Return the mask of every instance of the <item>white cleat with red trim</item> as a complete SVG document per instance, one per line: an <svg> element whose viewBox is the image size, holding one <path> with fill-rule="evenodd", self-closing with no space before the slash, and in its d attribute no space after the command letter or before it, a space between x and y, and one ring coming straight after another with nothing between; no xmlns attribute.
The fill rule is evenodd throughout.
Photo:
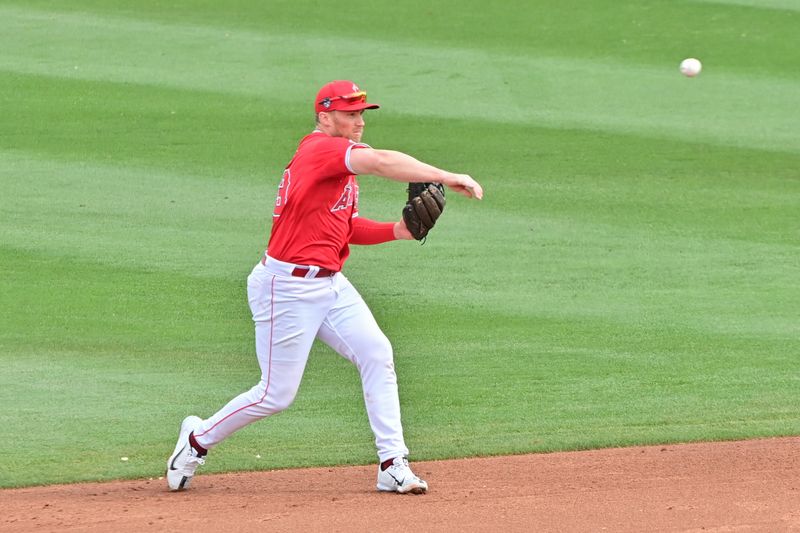
<svg viewBox="0 0 800 533"><path fill-rule="evenodd" d="M197 468L205 463L205 459L199 456L189 443L189 435L202 423L202 419L196 416L188 416L183 421L181 425L179 437L174 451L167 462L166 476L170 490L175 491L188 488L192 478Z"/></svg>
<svg viewBox="0 0 800 533"><path fill-rule="evenodd" d="M378 467L377 488L380 491L385 491L401 493L423 494L428 490L428 486L426 482L414 474L410 468L407 458L403 457L398 457L394 459L392 464L384 470Z"/></svg>

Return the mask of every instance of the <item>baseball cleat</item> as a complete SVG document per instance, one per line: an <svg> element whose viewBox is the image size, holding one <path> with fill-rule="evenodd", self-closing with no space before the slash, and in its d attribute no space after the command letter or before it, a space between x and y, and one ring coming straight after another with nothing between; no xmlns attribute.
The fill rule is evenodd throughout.
<svg viewBox="0 0 800 533"><path fill-rule="evenodd" d="M170 490L175 491L188 488L192 478L197 468L205 463L205 459L199 456L189 443L189 435L203 422L198 416L188 416L183 421L181 425L179 437L174 451L167 462L166 476Z"/></svg>
<svg viewBox="0 0 800 533"><path fill-rule="evenodd" d="M409 493L416 494L422 494L426 492L428 488L427 483L415 475L410 468L407 458L403 457L397 457L389 467L382 471L379 464L377 483L377 490L382 491L395 492L403 494Z"/></svg>

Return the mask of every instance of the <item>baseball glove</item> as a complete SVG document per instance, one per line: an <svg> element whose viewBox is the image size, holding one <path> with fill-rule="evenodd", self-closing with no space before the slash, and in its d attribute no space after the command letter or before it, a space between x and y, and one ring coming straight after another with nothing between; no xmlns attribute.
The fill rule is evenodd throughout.
<svg viewBox="0 0 800 533"><path fill-rule="evenodd" d="M443 212L446 203L443 185L436 183L409 183L408 192L408 200L402 212L402 216L409 231L416 240L423 240L427 235Z"/></svg>

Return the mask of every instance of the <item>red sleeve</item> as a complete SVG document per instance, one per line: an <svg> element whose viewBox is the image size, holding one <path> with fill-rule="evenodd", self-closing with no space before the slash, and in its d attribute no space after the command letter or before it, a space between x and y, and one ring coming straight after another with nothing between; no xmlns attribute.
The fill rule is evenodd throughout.
<svg viewBox="0 0 800 533"><path fill-rule="evenodd" d="M337 177L350 174L355 174L352 170L349 162L351 149L366 148L370 146L363 143L356 143L341 137L337 137L321 136L318 140L313 152L313 156L319 169L319 174L322 178Z"/></svg>
<svg viewBox="0 0 800 533"><path fill-rule="evenodd" d="M394 222L380 222L360 217L352 218L353 231L349 243L357 245L373 245L395 240L394 231Z"/></svg>

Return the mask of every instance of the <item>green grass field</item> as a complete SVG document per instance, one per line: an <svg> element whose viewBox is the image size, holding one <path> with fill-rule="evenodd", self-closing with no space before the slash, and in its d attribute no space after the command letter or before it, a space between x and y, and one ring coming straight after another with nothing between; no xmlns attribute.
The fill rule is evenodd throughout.
<svg viewBox="0 0 800 533"><path fill-rule="evenodd" d="M316 2L68 0L0 0L0 428L0 487L161 475L184 415L208 416L259 379L244 280L266 244L276 184L299 139L312 128L312 100L319 86L332 79L356 79L383 108L368 114L365 141L376 147L398 149L444 168L470 173L485 186L484 202L451 196L446 213L424 247L407 241L354 249L345 271L362 293L394 345L411 460L800 434L800 70L800 6L794 0L529 2L374 2L349 8ZM288 412L244 429L214 451L203 472L369 463L376 459L355 369L323 345L315 346L298 399ZM380 220L397 220L405 195L403 185L364 175L361 181L361 213ZM703 74L692 80L679 75L678 62L691 55L704 61Z"/></svg>

